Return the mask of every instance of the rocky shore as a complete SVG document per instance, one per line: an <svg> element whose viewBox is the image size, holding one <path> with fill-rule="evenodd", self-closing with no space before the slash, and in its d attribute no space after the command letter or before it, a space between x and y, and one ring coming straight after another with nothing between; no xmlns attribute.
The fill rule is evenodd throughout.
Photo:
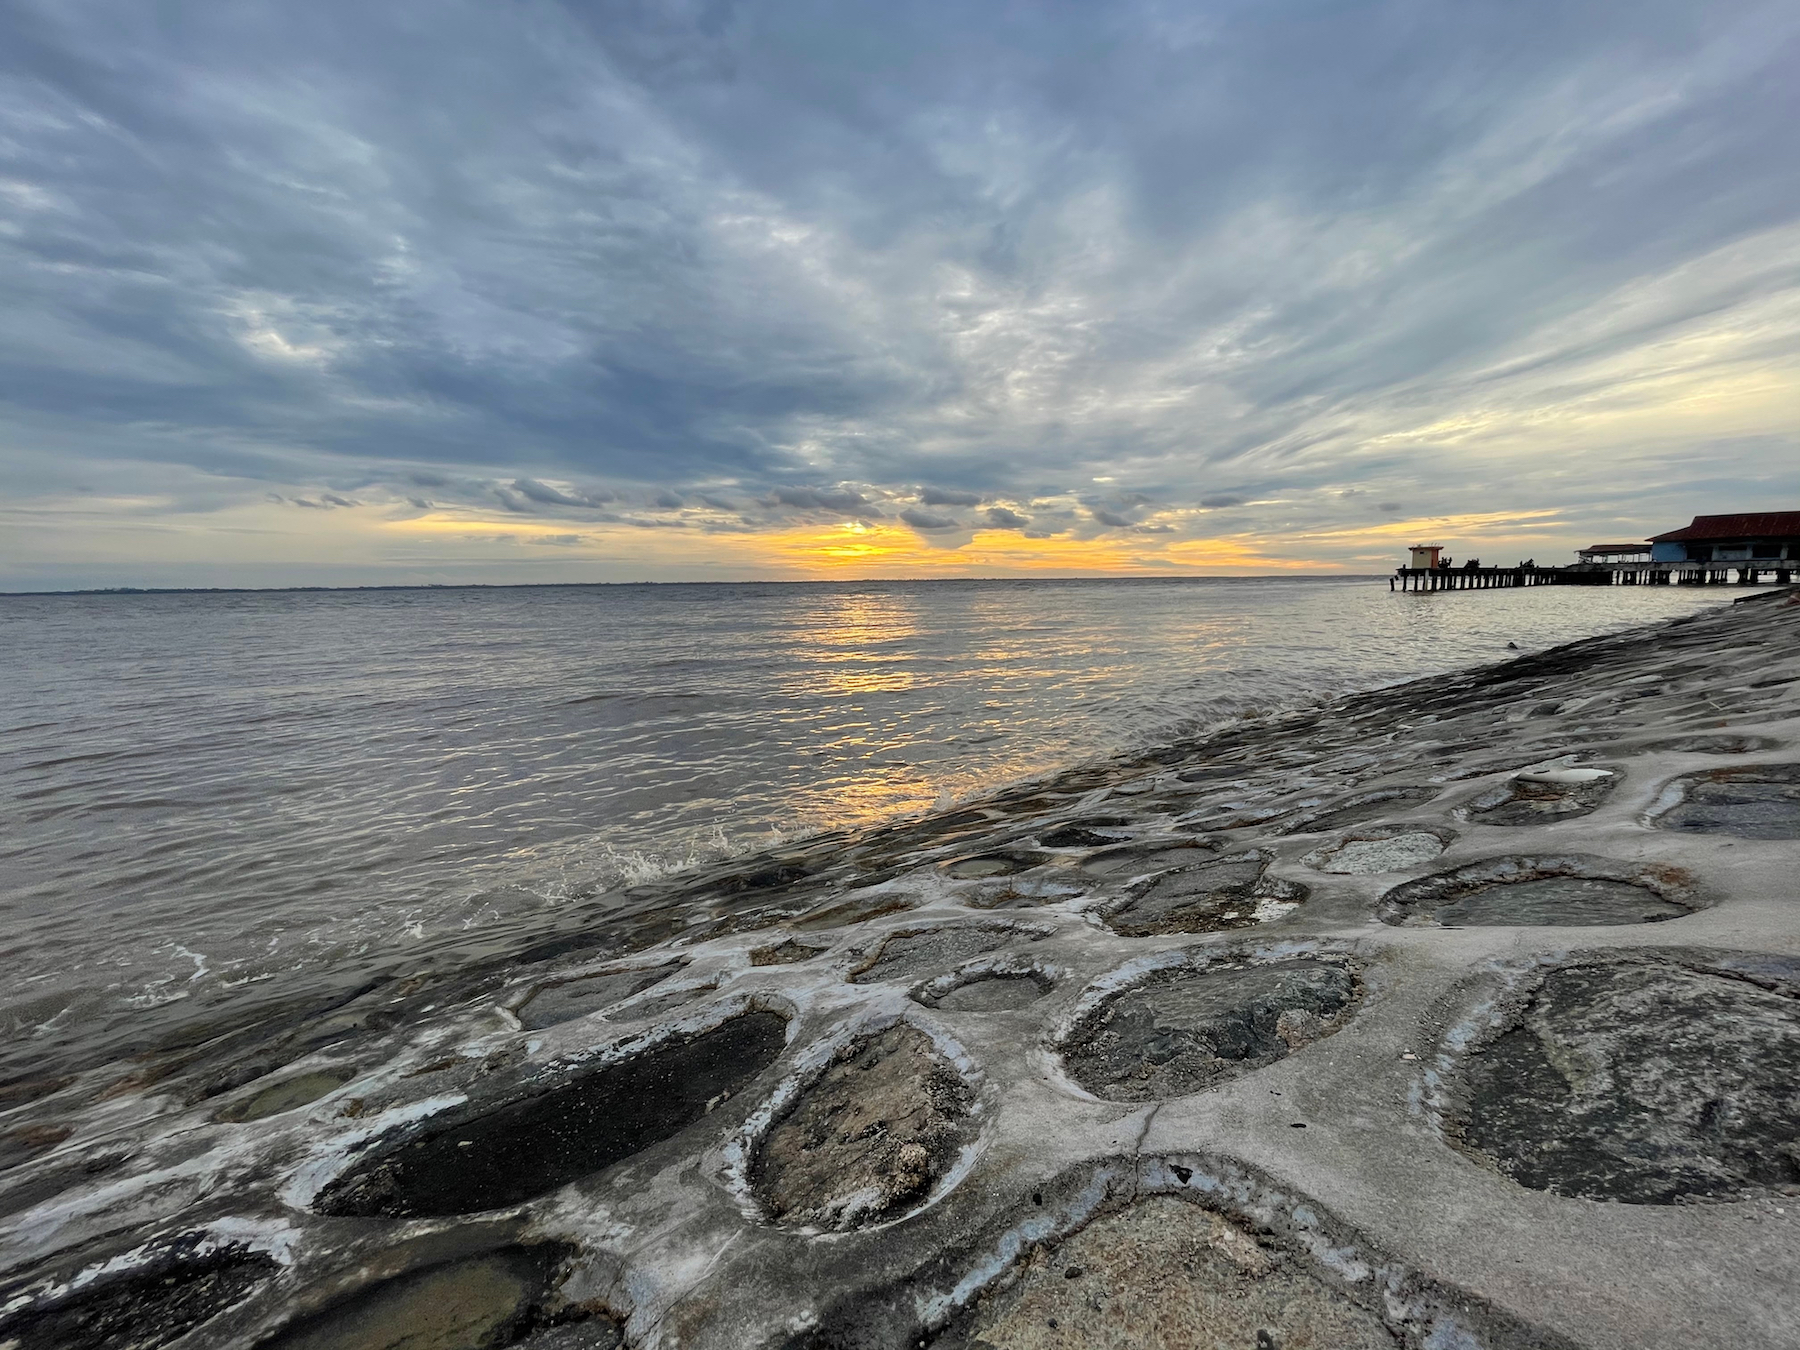
<svg viewBox="0 0 1800 1350"><path fill-rule="evenodd" d="M0 1089L0 1348L353 1350L1006 1348L1207 1347L1277 1350L1800 1346L1800 602L1761 594L1691 618L1258 720L1137 760L1095 766L861 835L833 835L609 897L478 961L426 967L302 1005L211 1016L119 1063L51 1066Z"/></svg>

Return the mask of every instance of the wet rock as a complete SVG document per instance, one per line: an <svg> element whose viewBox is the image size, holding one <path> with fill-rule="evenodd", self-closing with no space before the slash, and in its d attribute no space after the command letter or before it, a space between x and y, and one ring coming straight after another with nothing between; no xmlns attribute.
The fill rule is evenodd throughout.
<svg viewBox="0 0 1800 1350"><path fill-rule="evenodd" d="M1646 1204L1668 1204L1687 1198L1734 1199L1800 1183L1800 1148L1792 1126L1800 1107L1800 1004L1791 991L1718 969L1645 955L1567 965L1548 974L1504 1031L1468 1058L1463 1068L1461 1139L1522 1185L1563 1195Z"/></svg>
<svg viewBox="0 0 1800 1350"><path fill-rule="evenodd" d="M481 1111L460 1111L448 1119L432 1119L327 1186L314 1203L319 1212L332 1215L406 1217L464 1214L521 1203L627 1158L691 1125L773 1063L785 1046L785 1020L771 1012L741 1014L706 1032L678 1037L522 1098Z"/></svg>
<svg viewBox="0 0 1800 1350"><path fill-rule="evenodd" d="M793 964L813 959L823 952L826 948L804 945L790 938L780 943L753 948L749 954L752 967Z"/></svg>
<svg viewBox="0 0 1800 1350"><path fill-rule="evenodd" d="M1180 1198L1158 1195L1101 1218L1063 1242L1054 1253L1028 1267L1011 1287L982 1300L963 1343L972 1350L1187 1350L1197 1347L1280 1347L1284 1350L1391 1350L1401 1343L1376 1311L1354 1300L1345 1284L1314 1263L1273 1249L1247 1228Z"/></svg>
<svg viewBox="0 0 1800 1350"><path fill-rule="evenodd" d="M1022 966L964 970L941 977L914 991L912 997L924 1006L955 1012L1010 1011L1028 1007L1055 987L1055 973L1042 967Z"/></svg>
<svg viewBox="0 0 1800 1350"><path fill-rule="evenodd" d="M952 1167L966 1135L972 1095L960 1075L937 1055L928 1036L903 1023L846 1046L760 1142L751 1170L751 1187L772 1217L794 1224L839 1230L861 1227L897 1214L925 1200L934 1182Z"/></svg>
<svg viewBox="0 0 1800 1350"><path fill-rule="evenodd" d="M1754 735L1726 733L1701 733L1654 741L1641 746L1642 750L1655 752L1730 755L1758 752L1776 748L1782 743L1772 738Z"/></svg>
<svg viewBox="0 0 1800 1350"><path fill-rule="evenodd" d="M951 878L961 880L983 879L1011 875L1037 867L1051 860L1047 854L1015 850L1003 852L994 852L956 860L946 865L945 872Z"/></svg>
<svg viewBox="0 0 1800 1350"><path fill-rule="evenodd" d="M1276 833L1285 834L1337 831L1397 812L1404 811L1436 797L1441 789L1434 787L1409 785L1380 789L1360 794L1286 822Z"/></svg>
<svg viewBox="0 0 1800 1350"><path fill-rule="evenodd" d="M1113 1100L1142 1101L1184 1096L1267 1065L1338 1029L1353 1013L1361 995L1355 967L1346 956L1325 953L1271 960L1219 957L1202 951L1190 954L1191 963L1159 972L1105 1000L1079 1020L1058 1049L1069 1076L1092 1094Z"/></svg>
<svg viewBox="0 0 1800 1350"><path fill-rule="evenodd" d="M269 1256L237 1247L207 1249L201 1238L190 1238L125 1273L101 1277L66 1295L0 1318L0 1345L27 1350L147 1350L168 1344L228 1308L243 1301L279 1269Z"/></svg>
<svg viewBox="0 0 1800 1350"><path fill-rule="evenodd" d="M1555 855L1534 857L1509 856L1475 863L1399 885L1382 895L1378 917L1394 926L1592 926L1650 923L1682 917L1703 906L1688 875L1676 868L1641 866L1582 855Z"/></svg>
<svg viewBox="0 0 1800 1350"><path fill-rule="evenodd" d="M1597 809L1614 788L1618 777L1610 771L1596 768L1567 768L1519 772L1505 783L1475 796L1463 809L1468 818L1484 824L1504 826L1540 825L1583 816Z"/></svg>
<svg viewBox="0 0 1800 1350"><path fill-rule="evenodd" d="M614 1005L661 982L673 973L677 967L666 966L602 973L539 985L515 1010L515 1014L526 1029L542 1029L597 1012Z"/></svg>
<svg viewBox="0 0 1800 1350"><path fill-rule="evenodd" d="M1178 840L1155 844L1145 844L1111 848L1084 858L1081 864L1083 871L1099 876L1125 876L1142 875L1174 868L1195 865L1217 857L1216 849L1193 840Z"/></svg>
<svg viewBox="0 0 1800 1350"><path fill-rule="evenodd" d="M38 1123L17 1126L0 1134L0 1169L10 1168L48 1151L72 1136L73 1127L65 1124Z"/></svg>
<svg viewBox="0 0 1800 1350"><path fill-rule="evenodd" d="M856 897L822 906L795 919L792 926L801 930L812 931L840 927L906 911L917 906L918 900L890 894Z"/></svg>
<svg viewBox="0 0 1800 1350"><path fill-rule="evenodd" d="M353 1075L349 1070L333 1069L307 1072L284 1079L227 1106L216 1114L215 1119L221 1122L240 1123L254 1121L299 1108L327 1095L351 1080Z"/></svg>
<svg viewBox="0 0 1800 1350"><path fill-rule="evenodd" d="M1270 855L1254 850L1163 873L1141 887L1106 915L1110 929L1125 936L1226 931L1271 921L1291 911L1307 894L1299 884L1264 876Z"/></svg>
<svg viewBox="0 0 1800 1350"><path fill-rule="evenodd" d="M1345 875L1364 875L1405 870L1433 860L1443 852L1447 842L1443 832L1402 825L1376 827L1350 835L1306 857L1305 864L1325 873Z"/></svg>
<svg viewBox="0 0 1800 1350"><path fill-rule="evenodd" d="M933 969L1016 943L1036 940L1044 935L1043 931L1000 925L964 924L937 928L895 933L886 938L868 959L851 974L851 983L866 984L884 981L909 979Z"/></svg>
<svg viewBox="0 0 1800 1350"><path fill-rule="evenodd" d="M1080 822L1066 822L1037 836L1037 841L1042 847L1052 849L1069 849L1099 847L1119 843L1119 836L1115 830L1130 823L1123 817L1089 818Z"/></svg>
<svg viewBox="0 0 1800 1350"><path fill-rule="evenodd" d="M1656 815L1653 823L1663 829L1702 833L1717 833L1758 840L1800 840L1800 764L1790 763L1716 770L1675 780L1666 795L1674 795L1674 803Z"/></svg>
<svg viewBox="0 0 1800 1350"><path fill-rule="evenodd" d="M378 1284L267 1341L259 1350L482 1350L502 1346L618 1346L617 1325L606 1320L534 1329L555 1266L568 1253L561 1247L515 1248L417 1272ZM559 1342L558 1335L578 1331L593 1338Z"/></svg>

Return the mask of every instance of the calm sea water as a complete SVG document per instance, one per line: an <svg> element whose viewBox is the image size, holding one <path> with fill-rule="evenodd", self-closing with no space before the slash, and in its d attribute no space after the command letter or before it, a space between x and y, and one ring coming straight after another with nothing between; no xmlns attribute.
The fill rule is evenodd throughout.
<svg viewBox="0 0 1800 1350"><path fill-rule="evenodd" d="M1507 641L1529 650L1718 604L1719 590L1550 588L1431 596L1393 596L1379 578L636 586L299 593L0 596L0 953L9 977L0 992L10 1063L97 1039L156 1009L233 989L307 980L349 963L405 957L669 869L819 828L875 821L1241 715L1508 656Z"/></svg>

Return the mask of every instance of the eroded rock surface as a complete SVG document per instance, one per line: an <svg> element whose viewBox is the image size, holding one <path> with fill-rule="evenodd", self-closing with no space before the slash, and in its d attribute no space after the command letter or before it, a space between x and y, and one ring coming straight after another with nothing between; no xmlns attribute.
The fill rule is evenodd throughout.
<svg viewBox="0 0 1800 1350"><path fill-rule="evenodd" d="M679 1038L483 1113L429 1121L408 1138L348 1172L320 1193L314 1208L331 1215L406 1217L463 1214L517 1204L613 1164L681 1131L773 1063L784 1047L786 1022L774 1013L743 1013L708 1032Z"/></svg>
<svg viewBox="0 0 1800 1350"><path fill-rule="evenodd" d="M1351 1297L1345 1285L1314 1264L1266 1245L1241 1225L1180 1198L1154 1197L1094 1222L1028 1267L1012 1287L984 1299L962 1344L973 1350L1197 1350L1201 1347L1230 1347L1234 1350L1393 1350L1403 1344L1378 1314Z"/></svg>
<svg viewBox="0 0 1800 1350"><path fill-rule="evenodd" d="M1625 958L1570 965L1549 973L1510 1026L1465 1063L1466 1113L1459 1128L1466 1144L1525 1186L1588 1199L1663 1205L1692 1197L1727 1199L1800 1185L1800 1147L1793 1126L1800 1113L1800 999L1739 976L1652 958Z"/></svg>
<svg viewBox="0 0 1800 1350"><path fill-rule="evenodd" d="M277 1265L268 1255L235 1248L201 1252L189 1248L112 1276L103 1276L64 1296L0 1318L0 1345L25 1350L148 1350L168 1344L245 1298L277 1271Z"/></svg>
<svg viewBox="0 0 1800 1350"><path fill-rule="evenodd" d="M1326 873L1344 875L1364 875L1406 870L1435 859L1444 851L1446 840L1439 832L1404 826L1376 827L1354 834L1308 856L1306 864Z"/></svg>
<svg viewBox="0 0 1800 1350"><path fill-rule="evenodd" d="M630 970L598 974L540 986L515 1010L520 1022L529 1029L541 1029L606 1009L661 982L675 972L673 967Z"/></svg>
<svg viewBox="0 0 1800 1350"><path fill-rule="evenodd" d="M1653 923L1686 916L1701 906L1686 875L1672 868L1640 867L1581 855L1558 855L1542 857L1511 857L1489 860L1402 884L1383 895L1379 917L1388 924L1402 926L1598 926Z"/></svg>
<svg viewBox="0 0 1800 1350"><path fill-rule="evenodd" d="M751 1175L753 1190L774 1219L835 1230L861 1227L899 1213L924 1199L935 1181L952 1167L963 1140L972 1097L962 1077L936 1054L927 1035L903 1023L847 1046L766 1135L756 1152Z"/></svg>
<svg viewBox="0 0 1800 1350"><path fill-rule="evenodd" d="M1800 764L1776 764L1723 769L1679 780L1680 800L1656 817L1655 824L1664 829L1704 833L1717 833L1758 840L1800 840Z"/></svg>
<svg viewBox="0 0 1800 1350"><path fill-rule="evenodd" d="M894 934L884 940L870 959L851 975L852 982L859 984L908 979L940 967L1013 944L1026 942L1042 934L1027 930L1000 926L965 924Z"/></svg>
<svg viewBox="0 0 1800 1350"><path fill-rule="evenodd" d="M1298 817L1286 823L1278 832L1285 834L1336 831L1410 809L1437 796L1440 788L1424 786L1399 786L1356 795L1342 802Z"/></svg>
<svg viewBox="0 0 1800 1350"><path fill-rule="evenodd" d="M1108 912L1105 922L1116 932L1130 937L1155 934L1216 932L1246 927L1280 917L1305 898L1305 889L1291 882L1265 877L1269 855L1254 850L1162 873Z"/></svg>
<svg viewBox="0 0 1800 1350"><path fill-rule="evenodd" d="M1617 774L1598 768L1571 768L1519 773L1505 783L1474 797L1465 809L1469 819L1488 825L1511 826L1541 825L1591 814L1606 798L1617 784Z"/></svg>
<svg viewBox="0 0 1800 1350"><path fill-rule="evenodd" d="M623 1341L616 1323L605 1317L586 1317L574 1324L548 1325L542 1307L553 1267L564 1252L548 1247L511 1249L417 1272L381 1283L265 1342L266 1350L489 1350L493 1347L618 1347Z"/></svg>
<svg viewBox="0 0 1800 1350"><path fill-rule="evenodd" d="M248 1122L262 1119L306 1105L334 1091L353 1077L348 1070L321 1070L291 1076L247 1096L221 1110L215 1118L230 1122Z"/></svg>
<svg viewBox="0 0 1800 1350"><path fill-rule="evenodd" d="M1141 1101L1186 1095L1274 1062L1343 1025L1361 996L1355 970L1346 957L1316 955L1269 961L1221 961L1160 972L1108 999L1077 1024L1060 1049L1069 1077L1097 1096L1118 1100Z"/></svg>

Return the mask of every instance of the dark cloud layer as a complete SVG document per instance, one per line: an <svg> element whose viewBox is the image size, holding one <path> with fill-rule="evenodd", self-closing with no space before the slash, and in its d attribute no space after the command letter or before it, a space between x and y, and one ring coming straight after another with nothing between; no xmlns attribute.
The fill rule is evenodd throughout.
<svg viewBox="0 0 1800 1350"><path fill-rule="evenodd" d="M1417 513L1560 507L1575 520L1650 519L1797 490L1794 341L1800 330L1800 10L1750 3L1175 3L847 6L814 0L366 5L21 0L0 10L0 410L14 503L162 493L165 513L216 511L273 493L296 506L490 507L522 516L741 532L847 517L945 533L968 507L989 527L1173 532L1327 530Z"/></svg>

